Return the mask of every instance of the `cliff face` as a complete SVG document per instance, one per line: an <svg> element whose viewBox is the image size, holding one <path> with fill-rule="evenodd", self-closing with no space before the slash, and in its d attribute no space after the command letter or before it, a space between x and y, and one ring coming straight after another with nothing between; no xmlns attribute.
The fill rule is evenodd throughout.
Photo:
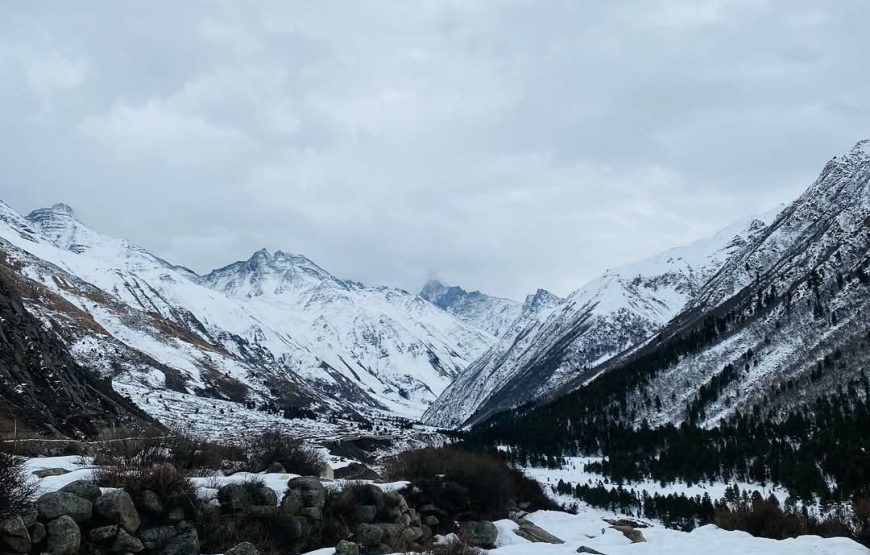
<svg viewBox="0 0 870 555"><path fill-rule="evenodd" d="M91 437L107 426L151 422L149 418L129 401L116 393L108 382L98 378L75 363L66 348L52 331L44 329L41 323L26 310L16 290L16 283L6 271L0 271L0 433L9 434L16 425L19 432L37 432L74 437Z"/></svg>

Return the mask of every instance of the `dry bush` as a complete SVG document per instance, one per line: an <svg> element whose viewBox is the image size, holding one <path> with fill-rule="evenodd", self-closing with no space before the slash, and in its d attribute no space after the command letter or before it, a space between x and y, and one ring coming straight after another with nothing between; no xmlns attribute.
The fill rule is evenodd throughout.
<svg viewBox="0 0 870 555"><path fill-rule="evenodd" d="M94 480L99 486L124 489L133 499L138 504L146 490L156 494L166 509L170 510L181 507L187 516L193 516L197 511L200 504L196 488L185 472L168 463L164 464L152 465L134 462L102 467L95 471Z"/></svg>
<svg viewBox="0 0 870 555"><path fill-rule="evenodd" d="M243 542L249 542L256 546L260 553L266 555L281 555L300 551L305 548L303 535L298 534L298 518L280 509L273 514L266 516L254 516L246 513L229 515L213 510L205 512L202 518L196 523L201 543L201 550L205 553L221 553Z"/></svg>
<svg viewBox="0 0 870 555"><path fill-rule="evenodd" d="M248 467L251 472L263 472L274 463L280 463L287 472L307 476L320 476L327 462L321 452L304 444L302 440L284 435L277 431L267 431L251 439L246 446L248 454Z"/></svg>
<svg viewBox="0 0 870 555"><path fill-rule="evenodd" d="M36 491L36 482L26 475L24 465L24 460L4 452L0 452L0 521L4 518L20 512L27 508L31 503Z"/></svg>
<svg viewBox="0 0 870 555"><path fill-rule="evenodd" d="M757 494L751 500L738 502L726 507L718 507L714 513L713 520L718 527L728 530L742 530L754 536L780 540L805 535L817 535L823 537L848 537L870 547L870 500L859 500L853 503L851 511L839 512L820 518L795 511L781 508L776 498L772 496L766 499Z"/></svg>
<svg viewBox="0 0 870 555"><path fill-rule="evenodd" d="M221 469L226 461L244 461L244 451L241 447L228 444L212 442L197 438L181 430L165 430L154 428L126 428L103 431L99 439L99 446L95 459L95 464L106 465L151 465L168 463L185 470L199 472Z"/></svg>
<svg viewBox="0 0 870 555"><path fill-rule="evenodd" d="M431 447L402 453L385 462L385 475L392 480L410 480L413 486L403 492L413 506L431 503L455 517L495 520L506 518L513 507L523 506L531 510L558 508L538 483L494 456L444 447L436 448Z"/></svg>

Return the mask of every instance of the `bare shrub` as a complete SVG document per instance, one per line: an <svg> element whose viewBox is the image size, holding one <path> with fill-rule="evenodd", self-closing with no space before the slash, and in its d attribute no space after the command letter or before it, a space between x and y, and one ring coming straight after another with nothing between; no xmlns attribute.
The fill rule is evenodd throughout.
<svg viewBox="0 0 870 555"><path fill-rule="evenodd" d="M30 505L36 492L36 482L26 475L24 465L24 460L4 452L0 452L0 519L21 512Z"/></svg>
<svg viewBox="0 0 870 555"><path fill-rule="evenodd" d="M431 447L402 453L385 461L385 476L392 480L410 480L413 486L403 492L413 505L432 503L452 516L481 518L491 520L506 518L513 507L522 506L531 510L542 509L558 509L557 505L546 495L540 485L495 456L442 447L436 448Z"/></svg>
<svg viewBox="0 0 870 555"><path fill-rule="evenodd" d="M284 435L277 431L267 431L251 439L247 445L249 470L253 472L263 472L271 465L275 463L281 464L287 472L307 476L321 476L327 462L321 452L304 444L302 440Z"/></svg>
<svg viewBox="0 0 870 555"><path fill-rule="evenodd" d="M141 500L145 491L150 491L157 495L163 505L169 510L181 507L187 515L191 516L195 514L199 506L196 487L185 472L168 463L155 465L144 464L139 462L133 462L101 467L94 474L95 482L101 486L124 489L133 499L137 503Z"/></svg>

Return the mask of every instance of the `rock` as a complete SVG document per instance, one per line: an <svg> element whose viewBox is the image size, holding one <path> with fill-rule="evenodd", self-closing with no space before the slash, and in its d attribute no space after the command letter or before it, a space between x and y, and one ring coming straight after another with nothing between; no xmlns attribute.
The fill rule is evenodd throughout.
<svg viewBox="0 0 870 555"><path fill-rule="evenodd" d="M17 516L0 521L0 552L29 553L32 546L31 538L27 528L22 518Z"/></svg>
<svg viewBox="0 0 870 555"><path fill-rule="evenodd" d="M404 497L397 491L393 490L382 494L386 505L387 506L393 508L397 508L401 511L407 511L409 507Z"/></svg>
<svg viewBox="0 0 870 555"><path fill-rule="evenodd" d="M320 477L324 479L331 480L335 480L334 470L327 464L325 464L321 471Z"/></svg>
<svg viewBox="0 0 870 555"><path fill-rule="evenodd" d="M359 546L355 543L343 540L336 545L335 551L335 555L359 555L360 553Z"/></svg>
<svg viewBox="0 0 870 555"><path fill-rule="evenodd" d="M411 516L408 514L401 514L398 523L402 524L405 528L411 526L412 520Z"/></svg>
<svg viewBox="0 0 870 555"><path fill-rule="evenodd" d="M225 552L224 555L259 555L258 549L252 544L248 542L243 542L230 549Z"/></svg>
<svg viewBox="0 0 870 555"><path fill-rule="evenodd" d="M383 541L384 533L380 526L368 524L362 524L357 527L355 535L356 540L362 545L366 547L371 547L378 546Z"/></svg>
<svg viewBox="0 0 870 555"><path fill-rule="evenodd" d="M360 505L355 508L354 512L354 516L357 521L361 523L366 523L366 524L374 522L377 517L378 509L375 505Z"/></svg>
<svg viewBox="0 0 870 555"><path fill-rule="evenodd" d="M93 510L93 506L91 502L74 494L58 491L60 492L53 492L42 495L37 501L37 509L39 513L39 518L44 521L48 521L56 519L62 516L69 516L76 522L83 522L89 520L92 516Z"/></svg>
<svg viewBox="0 0 870 555"><path fill-rule="evenodd" d="M577 549L577 553L595 555L606 555L594 549L586 546L582 546Z"/></svg>
<svg viewBox="0 0 870 555"><path fill-rule="evenodd" d="M144 529L140 532L139 536L142 541L145 548L149 550L155 550L161 548L178 535L174 527L170 526L161 526L152 528Z"/></svg>
<svg viewBox="0 0 870 555"><path fill-rule="evenodd" d="M119 529L118 525L111 525L109 526L105 526L92 529L89 533L88 537L90 542L95 543L108 542L106 541L112 540L117 537Z"/></svg>
<svg viewBox="0 0 870 555"><path fill-rule="evenodd" d="M299 491L305 507L315 507L321 510L325 504L326 493L324 486L318 478L310 477L300 477L292 479L288 483L289 490L295 490Z"/></svg>
<svg viewBox="0 0 870 555"><path fill-rule="evenodd" d="M401 537L401 535L405 527L399 524L391 523L380 523L375 525L380 528L383 534L382 542L389 543Z"/></svg>
<svg viewBox="0 0 870 555"><path fill-rule="evenodd" d="M140 517L129 494L122 490L116 490L101 496L97 499L94 505L97 513L104 519L108 521L119 525L128 532L135 533L138 529L141 523Z"/></svg>
<svg viewBox="0 0 870 555"><path fill-rule="evenodd" d="M364 464L358 463L351 463L348 466L334 470L334 478L354 481L359 480L377 480L381 478L379 474Z"/></svg>
<svg viewBox="0 0 870 555"><path fill-rule="evenodd" d="M301 510L301 515L311 520L318 521L322 519L322 514L321 509L315 507L306 507Z"/></svg>
<svg viewBox="0 0 870 555"><path fill-rule="evenodd" d="M158 495L152 491L146 490L142 492L140 500L140 506L146 511L154 515L160 515L165 512L165 508Z"/></svg>
<svg viewBox="0 0 870 555"><path fill-rule="evenodd" d="M635 528L628 526L613 526L614 529L620 532L628 539L633 543L642 543L647 541L641 531Z"/></svg>
<svg viewBox="0 0 870 555"><path fill-rule="evenodd" d="M519 528L513 531L516 535L534 543L564 544L565 542L539 527L526 519L522 519L518 522Z"/></svg>
<svg viewBox="0 0 870 555"><path fill-rule="evenodd" d="M256 491L255 500L256 504L261 505L265 505L278 506L278 497L276 492L270 488L264 487L260 488Z"/></svg>
<svg viewBox="0 0 870 555"><path fill-rule="evenodd" d="M422 524L426 525L433 529L437 529L437 528L440 523L439 519L433 515L429 515L422 519Z"/></svg>
<svg viewBox="0 0 870 555"><path fill-rule="evenodd" d="M223 511L229 513L240 513L246 511L252 504L249 494L242 484L236 483L231 483L220 488L218 492L217 497Z"/></svg>
<svg viewBox="0 0 870 555"><path fill-rule="evenodd" d="M61 468L51 468L47 469L42 469L34 471L33 473L37 478L42 479L48 477L64 475L69 473L69 471L65 469Z"/></svg>
<svg viewBox="0 0 870 555"><path fill-rule="evenodd" d="M81 533L79 528L75 521L68 514L57 518L48 523L47 528L47 538L45 551L52 555L73 555L78 552L81 542Z"/></svg>
<svg viewBox="0 0 870 555"><path fill-rule="evenodd" d="M414 543L419 542L423 538L424 534L423 529L415 527L410 527L403 530L401 536L404 541L408 543Z"/></svg>
<svg viewBox="0 0 870 555"><path fill-rule="evenodd" d="M29 508L19 515L23 522L26 527L29 528L33 526L38 520L38 511L34 508Z"/></svg>
<svg viewBox="0 0 870 555"><path fill-rule="evenodd" d="M169 522L176 523L183 521L185 517L184 510L182 507L176 507L167 514L167 518Z"/></svg>
<svg viewBox="0 0 870 555"><path fill-rule="evenodd" d="M100 488L93 482L84 480L77 480L66 485L59 490L59 491L72 494L87 500L93 503L96 499L102 495Z"/></svg>
<svg viewBox="0 0 870 555"><path fill-rule="evenodd" d="M259 518L269 518L274 516L278 514L281 510L281 508L273 505L269 505L263 506L259 505L255 505L248 508L248 514L254 517Z"/></svg>
<svg viewBox="0 0 870 555"><path fill-rule="evenodd" d="M159 552L160 555L199 555L199 541L197 533L195 529L189 529L178 535L167 543Z"/></svg>
<svg viewBox="0 0 870 555"><path fill-rule="evenodd" d="M274 462L268 466L265 473L281 474L285 474L286 472L285 468L280 462Z"/></svg>
<svg viewBox="0 0 870 555"><path fill-rule="evenodd" d="M359 487L358 492L366 505L375 505L377 512L381 511L387 506L386 495L380 488L373 484L366 484ZM399 500L393 496L392 499L394 499L396 504L399 505Z"/></svg>
<svg viewBox="0 0 870 555"><path fill-rule="evenodd" d="M117 537L110 550L111 552L118 553L137 553L143 551L144 549L143 543L137 538L131 535L122 528L119 528Z"/></svg>
<svg viewBox="0 0 870 555"><path fill-rule="evenodd" d="M288 490L281 502L282 508L289 514L298 514L304 504L301 494L299 490Z"/></svg>
<svg viewBox="0 0 870 555"><path fill-rule="evenodd" d="M459 536L468 543L475 547L486 548L492 548L497 540L498 532L497 528L492 522L486 521L466 521L459 524Z"/></svg>
<svg viewBox="0 0 870 555"><path fill-rule="evenodd" d="M32 545L37 545L41 544L46 537L47 533L46 528L44 524L39 522L35 522L30 528L30 533L31 541Z"/></svg>
<svg viewBox="0 0 870 555"><path fill-rule="evenodd" d="M434 532L433 532L432 528L424 524L420 526L423 533L423 541L428 542L432 540L434 536Z"/></svg>

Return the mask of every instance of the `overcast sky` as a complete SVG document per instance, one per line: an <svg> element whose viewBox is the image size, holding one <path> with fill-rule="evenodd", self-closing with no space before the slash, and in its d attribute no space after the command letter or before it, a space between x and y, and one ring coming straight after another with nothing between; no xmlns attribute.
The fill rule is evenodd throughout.
<svg viewBox="0 0 870 555"><path fill-rule="evenodd" d="M84 222L105 233L127 238L172 261L202 271L244 258L261 247L305 254L340 277L416 290L432 273L457 284L519 299L540 286L564 295L606 269L704 236L740 217L791 200L810 184L826 161L870 134L870 3L866 0L639 0L273 1L31 2L0 0L0 198L22 212L61 201L71 204Z"/></svg>

